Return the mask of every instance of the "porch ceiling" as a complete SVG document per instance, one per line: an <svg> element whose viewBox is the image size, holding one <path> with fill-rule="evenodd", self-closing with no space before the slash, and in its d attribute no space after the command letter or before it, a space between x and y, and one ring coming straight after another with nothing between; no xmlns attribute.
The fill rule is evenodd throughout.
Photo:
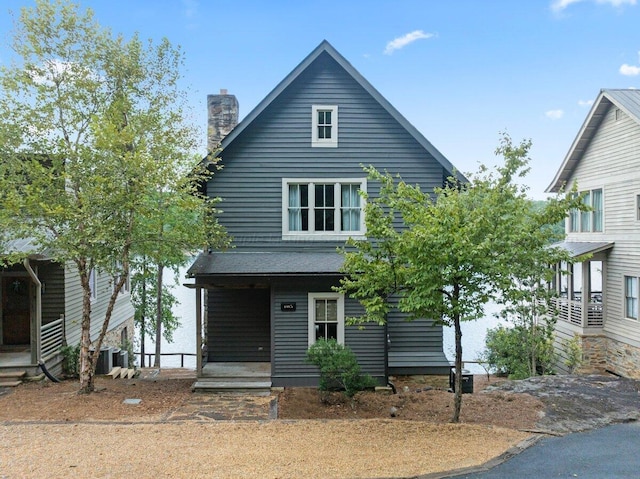
<svg viewBox="0 0 640 479"><path fill-rule="evenodd" d="M551 245L551 247L562 248L569 252L572 258L575 258L587 254L595 254L610 249L614 246L614 242L582 242L562 241Z"/></svg>

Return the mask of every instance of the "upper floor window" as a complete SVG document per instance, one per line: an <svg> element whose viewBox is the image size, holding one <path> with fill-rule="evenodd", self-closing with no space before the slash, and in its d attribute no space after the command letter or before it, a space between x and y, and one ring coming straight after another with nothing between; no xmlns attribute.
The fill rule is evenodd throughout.
<svg viewBox="0 0 640 479"><path fill-rule="evenodd" d="M363 199L360 195L360 191L366 191L366 179L353 179L283 179L283 216L282 220L283 238L288 239L306 239L329 240L335 239L342 240L350 236L355 237L364 235Z"/></svg>
<svg viewBox="0 0 640 479"><path fill-rule="evenodd" d="M569 214L569 232L603 232L603 198L602 189L595 189L581 193L583 196L583 203L592 209L589 211L570 210Z"/></svg>
<svg viewBox="0 0 640 479"><path fill-rule="evenodd" d="M312 105L312 147L338 147L338 107L335 105Z"/></svg>

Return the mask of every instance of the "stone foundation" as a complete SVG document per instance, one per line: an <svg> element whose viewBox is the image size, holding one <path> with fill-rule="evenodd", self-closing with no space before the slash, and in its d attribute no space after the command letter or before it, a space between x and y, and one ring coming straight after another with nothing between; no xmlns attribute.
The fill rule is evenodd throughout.
<svg viewBox="0 0 640 479"><path fill-rule="evenodd" d="M581 374L611 372L624 377L635 379L640 379L640 348L609 338L603 335L587 335L583 336L579 336L583 352L583 357L584 363L576 372Z"/></svg>
<svg viewBox="0 0 640 479"><path fill-rule="evenodd" d="M117 327L107 332L103 340L102 347L109 347L118 348L122 347L122 332L126 327L126 339L133 345L135 331L134 330L134 317L132 317L126 321L122 323Z"/></svg>

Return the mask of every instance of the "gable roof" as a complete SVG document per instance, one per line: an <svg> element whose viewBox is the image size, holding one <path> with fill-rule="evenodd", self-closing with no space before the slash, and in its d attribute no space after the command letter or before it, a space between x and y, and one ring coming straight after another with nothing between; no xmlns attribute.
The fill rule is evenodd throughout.
<svg viewBox="0 0 640 479"><path fill-rule="evenodd" d="M438 161L447 172L453 173L454 169L453 165L405 118L327 41L325 39L253 109L221 142L222 150L232 142L290 85L323 53L328 54L401 125L409 132L422 147ZM466 178L459 171L455 174L460 181L467 182Z"/></svg>
<svg viewBox="0 0 640 479"><path fill-rule="evenodd" d="M587 117L572 144L561 166L550 185L546 188L545 192L559 192L572 175L594 136L598 130L603 119L610 107L614 105L635 121L640 124L640 90L634 89L602 89L594 103Z"/></svg>

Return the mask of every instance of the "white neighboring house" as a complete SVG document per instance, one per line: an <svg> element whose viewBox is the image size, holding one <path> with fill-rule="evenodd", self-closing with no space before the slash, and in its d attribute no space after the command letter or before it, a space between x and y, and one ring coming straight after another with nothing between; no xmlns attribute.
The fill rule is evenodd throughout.
<svg viewBox="0 0 640 479"><path fill-rule="evenodd" d="M602 89L547 191L558 192L564 187L568 189L576 182L580 193L585 193L584 201L592 207L592 211L584 212L572 211L566 221L566 238L562 245L575 257L588 253L592 255L589 260L574 264L569 275L558 275L555 286L560 294L558 301L560 316L556 326L557 345L563 354L562 342L576 335L580 336L586 368L602 371L606 370L625 377L640 378L640 326L639 309L640 287L640 89Z"/></svg>

